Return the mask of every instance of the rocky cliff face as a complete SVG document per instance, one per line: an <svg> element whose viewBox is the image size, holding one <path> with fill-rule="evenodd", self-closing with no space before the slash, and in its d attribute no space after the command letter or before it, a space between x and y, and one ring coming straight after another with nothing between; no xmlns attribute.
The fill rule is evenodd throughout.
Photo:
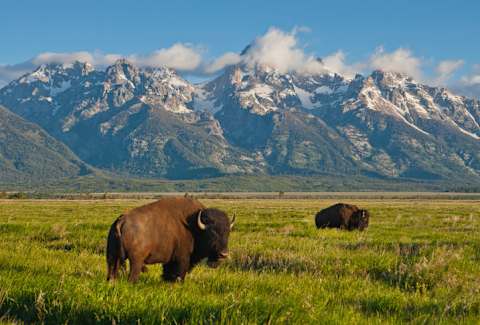
<svg viewBox="0 0 480 325"><path fill-rule="evenodd" d="M229 174L342 174L416 178L423 179L460 179L465 177L480 178L480 103L476 100L458 96L442 88L429 87L401 74L379 71L349 79L337 74L302 75L293 73L281 73L268 67L237 65L228 68L213 80L197 85L189 83L169 68L141 69L124 60L120 60L102 72L87 64L77 63L70 65L45 65L0 89L0 102L22 117L41 126L54 137L67 145L84 161L98 167L142 177L195 178Z"/></svg>

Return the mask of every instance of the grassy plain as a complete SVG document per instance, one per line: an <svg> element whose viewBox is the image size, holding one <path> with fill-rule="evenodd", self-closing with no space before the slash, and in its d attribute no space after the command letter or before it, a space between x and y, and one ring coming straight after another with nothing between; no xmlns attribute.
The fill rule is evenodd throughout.
<svg viewBox="0 0 480 325"><path fill-rule="evenodd" d="M148 202L144 200L94 200L90 201L0 200L0 322L89 323L211 323L327 323L380 324L405 322L416 323L480 323L480 201L433 199L384 199L342 199L369 208L372 216L369 229L364 232L347 232L335 230L315 230L313 218L314 212L338 201L333 199L299 199L295 200L263 199L202 199L206 205L225 209L230 215L236 211L238 224L230 239L231 259L215 270L203 265L196 267L181 285L161 282L161 266L152 266L136 286L127 283L124 278L113 285L106 283L105 244L108 227L121 212Z"/></svg>

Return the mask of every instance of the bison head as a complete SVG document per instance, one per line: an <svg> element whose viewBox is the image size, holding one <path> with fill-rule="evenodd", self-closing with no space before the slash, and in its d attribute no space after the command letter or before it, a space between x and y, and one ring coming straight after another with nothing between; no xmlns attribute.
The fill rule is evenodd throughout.
<svg viewBox="0 0 480 325"><path fill-rule="evenodd" d="M235 216L231 222L223 211L216 209L208 209L200 210L196 219L196 223L199 230L199 237L195 245L197 253L201 255L196 258L202 258L207 257L207 264L211 267L217 267L223 259L228 258L228 243L229 235L234 223Z"/></svg>
<svg viewBox="0 0 480 325"><path fill-rule="evenodd" d="M362 231L366 228L368 227L369 221L369 212L366 210L361 209L361 210L356 211L351 217L349 225L349 229L358 229Z"/></svg>

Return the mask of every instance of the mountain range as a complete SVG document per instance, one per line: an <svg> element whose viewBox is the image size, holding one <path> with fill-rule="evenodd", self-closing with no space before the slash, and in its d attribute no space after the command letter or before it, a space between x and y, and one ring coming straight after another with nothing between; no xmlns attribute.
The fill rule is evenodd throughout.
<svg viewBox="0 0 480 325"><path fill-rule="evenodd" d="M341 175L345 177L360 177L453 182L461 185L465 180L480 184L480 101L456 95L445 88L425 85L403 74L377 70L368 75L357 75L352 78L333 73L308 75L293 72L282 73L267 66L239 64L228 67L219 75L201 84L192 84L170 68L140 68L123 59L104 69L96 69L88 63L46 64L12 82L0 90L0 104L8 109L0 109L0 167L3 179L28 176L33 178L52 173L57 177L72 177L100 170L128 177L167 179L195 179L234 175L296 175L300 176Z"/></svg>

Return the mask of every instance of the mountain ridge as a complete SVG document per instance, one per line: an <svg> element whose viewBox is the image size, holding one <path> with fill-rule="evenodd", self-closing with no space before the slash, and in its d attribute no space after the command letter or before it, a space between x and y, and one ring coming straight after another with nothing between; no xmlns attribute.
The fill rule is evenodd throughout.
<svg viewBox="0 0 480 325"><path fill-rule="evenodd" d="M138 177L174 179L216 177L226 175L305 175L334 174L436 180L471 178L480 181L480 105L478 100L455 95L446 89L424 85L402 74L377 70L366 76L358 75L351 79L332 73L309 75L282 73L265 66L249 66L240 64L228 67L222 74L201 84L191 84L170 68L139 68L123 59L103 70L95 70L90 64L77 62L69 65L43 65L0 89L0 103L22 117L39 125L58 140L64 143L86 163L116 173Z"/></svg>
<svg viewBox="0 0 480 325"><path fill-rule="evenodd" d="M0 183L38 184L39 181L51 181L57 178L70 178L88 175L93 173L93 169L84 163L69 150L65 145L51 137L46 132L36 125L25 120L0 105Z"/></svg>

